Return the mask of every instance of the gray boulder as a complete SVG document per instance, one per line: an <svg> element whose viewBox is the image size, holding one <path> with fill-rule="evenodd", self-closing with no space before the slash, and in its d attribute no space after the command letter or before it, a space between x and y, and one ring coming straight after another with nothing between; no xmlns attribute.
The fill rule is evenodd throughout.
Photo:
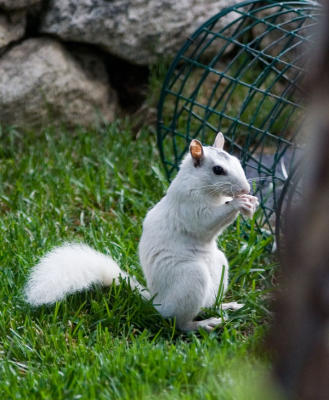
<svg viewBox="0 0 329 400"><path fill-rule="evenodd" d="M24 11L14 12L9 14L5 14L0 13L0 51L6 47L6 46L12 42L20 39L24 36L26 25L26 15Z"/></svg>
<svg viewBox="0 0 329 400"><path fill-rule="evenodd" d="M76 59L68 53L63 46L51 39L29 39L7 51L0 61L0 123L28 128L41 126L48 123L89 126L101 121L113 121L117 103L116 95L109 86L104 65L100 59L94 57L91 64L90 56L86 63L87 66L93 65L94 73L86 72Z"/></svg>
<svg viewBox="0 0 329 400"><path fill-rule="evenodd" d="M186 40L201 24L224 8L235 4L239 0L111 0L50 0L41 28L42 32L55 35L64 40L82 42L97 45L110 53L135 64L144 65L149 65L164 57L172 56ZM224 18L223 24L229 22Z"/></svg>
<svg viewBox="0 0 329 400"><path fill-rule="evenodd" d="M26 8L28 7L42 2L42 0L0 0L0 8L1 8L5 10L14 10Z"/></svg>

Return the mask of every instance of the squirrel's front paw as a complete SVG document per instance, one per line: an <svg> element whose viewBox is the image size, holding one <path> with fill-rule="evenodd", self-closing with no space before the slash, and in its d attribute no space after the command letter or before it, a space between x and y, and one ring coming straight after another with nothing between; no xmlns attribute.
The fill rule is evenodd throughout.
<svg viewBox="0 0 329 400"><path fill-rule="evenodd" d="M256 210L259 204L257 197L251 195L245 194L239 196L234 198L231 203L234 203L234 206L245 216L251 218Z"/></svg>

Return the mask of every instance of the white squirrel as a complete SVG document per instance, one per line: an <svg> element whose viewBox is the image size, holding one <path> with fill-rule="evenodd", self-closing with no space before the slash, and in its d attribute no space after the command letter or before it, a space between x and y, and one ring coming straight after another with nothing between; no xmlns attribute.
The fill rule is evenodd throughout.
<svg viewBox="0 0 329 400"><path fill-rule="evenodd" d="M239 213L251 218L258 204L257 198L248 194L251 189L238 159L223 150L224 136L219 132L212 147L205 147L197 140L191 140L189 152L182 161L179 172L169 187L166 194L147 214L143 224L143 231L139 246L140 261L147 283L147 289L123 272L112 258L82 244L66 244L53 250L44 256L37 265L33 268L25 289L26 300L32 305L51 304L62 299L68 294L83 290L97 283L106 286L119 283L121 278L127 280L132 288L137 288L143 297L147 299L153 298L154 306L164 318L175 317L178 329L185 331L196 330L200 328L210 331L223 322L221 318L211 318L199 321L193 321L202 308L212 306L215 302L222 281L222 289L224 294L228 285L228 262L223 252L218 249L216 242L218 235L235 220ZM243 305L234 302L221 305L222 309L238 309Z"/></svg>

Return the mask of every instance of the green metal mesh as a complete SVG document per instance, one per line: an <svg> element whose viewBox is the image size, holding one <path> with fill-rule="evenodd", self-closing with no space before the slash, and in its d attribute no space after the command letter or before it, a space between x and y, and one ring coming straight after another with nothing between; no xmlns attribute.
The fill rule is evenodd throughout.
<svg viewBox="0 0 329 400"><path fill-rule="evenodd" d="M296 145L293 140L299 131L302 122L303 112L302 101L305 96L302 88L304 55L307 46L312 40L314 27L317 23L320 8L317 3L306 1L286 1L282 2L266 1L249 1L225 9L202 25L186 42L177 55L170 67L164 82L158 108L158 145L166 173L170 181L174 176L191 139L198 138L203 144L212 145L216 132L223 131L227 144L226 150L237 155L241 160L248 176L254 179L254 192L260 199L263 212L258 221L259 226L272 230L274 223L273 218L278 196L296 157Z"/></svg>

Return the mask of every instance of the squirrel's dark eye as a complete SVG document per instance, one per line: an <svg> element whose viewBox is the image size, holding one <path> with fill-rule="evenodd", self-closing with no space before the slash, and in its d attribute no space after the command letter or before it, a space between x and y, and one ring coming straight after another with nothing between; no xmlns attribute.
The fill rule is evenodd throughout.
<svg viewBox="0 0 329 400"><path fill-rule="evenodd" d="M225 175L225 173L224 169L220 166L214 166L213 169L214 174L219 175Z"/></svg>

